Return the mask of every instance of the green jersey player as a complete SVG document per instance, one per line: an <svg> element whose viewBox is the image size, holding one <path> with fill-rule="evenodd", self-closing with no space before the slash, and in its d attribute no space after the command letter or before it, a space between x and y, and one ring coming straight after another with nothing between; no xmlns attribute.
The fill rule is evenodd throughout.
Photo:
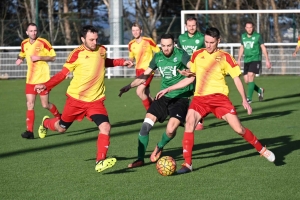
<svg viewBox="0 0 300 200"><path fill-rule="evenodd" d="M197 31L197 19L194 17L189 17L186 19L185 26L187 31L179 36L177 45L178 47L184 49L191 57L193 53L194 52L199 49L204 48L205 48L204 37L205 36L201 33ZM198 123L195 129L196 130L202 130L203 128L203 119L200 120L202 121Z"/></svg>
<svg viewBox="0 0 300 200"><path fill-rule="evenodd" d="M264 89L257 86L254 81L255 75L260 73L262 62L262 53L264 54L266 62L266 66L269 70L271 67L271 65L265 45L261 35L254 31L254 24L251 22L246 22L245 27L246 33L241 34L241 45L239 51L237 62L241 67L241 58L244 53L244 69L243 73L245 82L248 86L247 99L248 103L251 103L254 90L258 93L259 101L262 101L264 96Z"/></svg>
<svg viewBox="0 0 300 200"><path fill-rule="evenodd" d="M204 35L201 33L197 31L197 19L193 17L188 17L190 18L187 18L185 26L186 26L187 31L184 33L180 35L179 34L177 45L178 47L184 49L190 56L194 53L193 52L201 48L205 48L204 39Z"/></svg>
<svg viewBox="0 0 300 200"><path fill-rule="evenodd" d="M176 135L176 131L179 125L184 124L186 115L189 105L189 97L192 96L194 89L194 85L191 84L179 90L175 90L167 94L162 99L154 100L147 112L138 136L138 153L137 160L127 166L130 168L144 166L144 158L149 139L149 133L156 121L164 122L168 116L170 117L167 126L166 131L163 133L161 141L159 141L150 157L151 162L156 162L159 158L165 145ZM174 47L174 37L170 34L164 34L161 38L161 47L162 51L155 54L155 55L151 61L149 66L142 75L138 77L130 84L120 89L119 97L133 87L136 87L146 81L147 78L157 69L160 73L162 78L161 81L161 90L169 87L186 78L179 72L189 68L190 57L184 50Z"/></svg>

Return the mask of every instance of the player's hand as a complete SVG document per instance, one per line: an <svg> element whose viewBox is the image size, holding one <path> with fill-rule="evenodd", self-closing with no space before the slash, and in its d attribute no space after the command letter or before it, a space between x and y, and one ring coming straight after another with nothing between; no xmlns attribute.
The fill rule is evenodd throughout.
<svg viewBox="0 0 300 200"><path fill-rule="evenodd" d="M159 91L156 95L155 99L158 99L165 95L165 94L169 92L169 90L167 87L166 89Z"/></svg>
<svg viewBox="0 0 300 200"><path fill-rule="evenodd" d="M296 57L297 53L295 52L293 52L292 56L295 57Z"/></svg>
<svg viewBox="0 0 300 200"><path fill-rule="evenodd" d="M242 103L245 110L246 109L249 116L252 112L252 109L250 105L247 101L248 100L244 100Z"/></svg>
<svg viewBox="0 0 300 200"><path fill-rule="evenodd" d="M39 85L35 85L34 90L38 92L39 93L40 93L46 89L46 86L42 84L37 84Z"/></svg>
<svg viewBox="0 0 300 200"><path fill-rule="evenodd" d="M180 69L176 70L182 75L188 77L195 76L195 74L191 72L190 71L189 69L185 70L178 70Z"/></svg>
<svg viewBox="0 0 300 200"><path fill-rule="evenodd" d="M123 64L123 65L129 67L127 68L131 68L133 66L133 62L130 60L126 60Z"/></svg>
<svg viewBox="0 0 300 200"><path fill-rule="evenodd" d="M271 63L268 59L266 62L266 66L268 70L269 69L271 68Z"/></svg>
<svg viewBox="0 0 300 200"><path fill-rule="evenodd" d="M131 88L130 84L128 85L127 85L120 89L120 92L118 96L121 97L123 93L128 92Z"/></svg>
<svg viewBox="0 0 300 200"><path fill-rule="evenodd" d="M39 61L40 60L40 56L38 56L32 55L31 57L31 61L34 62Z"/></svg>
<svg viewBox="0 0 300 200"><path fill-rule="evenodd" d="M21 59L17 59L16 61L16 65L18 65L18 66L24 61Z"/></svg>

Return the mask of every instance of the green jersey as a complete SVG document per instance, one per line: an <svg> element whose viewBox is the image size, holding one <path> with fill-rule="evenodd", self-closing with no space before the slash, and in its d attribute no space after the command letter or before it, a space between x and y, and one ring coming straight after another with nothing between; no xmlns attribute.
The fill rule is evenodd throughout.
<svg viewBox="0 0 300 200"><path fill-rule="evenodd" d="M205 48L204 39L204 35L201 33L197 31L192 37L189 37L187 30L186 32L180 35L179 34L177 45L178 47L184 49L190 56L194 53L193 52L201 48Z"/></svg>
<svg viewBox="0 0 300 200"><path fill-rule="evenodd" d="M253 33L249 38L246 32L241 35L241 43L244 47L244 63L247 63L255 61L261 61L262 59L261 43L262 44L264 44L264 42L260 34L256 32L253 32Z"/></svg>
<svg viewBox="0 0 300 200"><path fill-rule="evenodd" d="M182 75L176 70L180 69L179 70L187 69L186 65L190 61L190 57L184 50L174 47L174 51L170 57L166 57L163 53L162 51L156 53L150 63L150 68L154 70L158 69L160 73L162 78L161 81L161 85L160 89L162 90L177 83L186 77ZM192 96L194 88L194 84L191 84L183 88L176 90L174 90L166 94L165 96L171 98L187 98L191 96Z"/></svg>

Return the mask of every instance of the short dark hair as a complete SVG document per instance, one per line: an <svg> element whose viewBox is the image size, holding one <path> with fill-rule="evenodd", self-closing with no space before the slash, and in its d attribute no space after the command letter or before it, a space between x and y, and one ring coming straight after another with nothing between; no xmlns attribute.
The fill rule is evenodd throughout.
<svg viewBox="0 0 300 200"><path fill-rule="evenodd" d="M244 25L245 27L247 23L248 24L252 24L253 28L255 26L253 22L251 21L246 21Z"/></svg>
<svg viewBox="0 0 300 200"><path fill-rule="evenodd" d="M38 26L34 23L29 23L27 26L27 30L29 26L33 26L37 27Z"/></svg>
<svg viewBox="0 0 300 200"><path fill-rule="evenodd" d="M142 25L140 23L136 22L135 21L132 25L132 27L138 27L141 31L142 29Z"/></svg>
<svg viewBox="0 0 300 200"><path fill-rule="evenodd" d="M196 21L196 24L198 24L197 19L196 18L192 16L188 16L185 21L185 24L187 24L187 21Z"/></svg>
<svg viewBox="0 0 300 200"><path fill-rule="evenodd" d="M90 25L85 25L87 26L83 26L80 33L80 37L86 38L87 32L89 32L89 31L93 33L98 33L98 31L94 26Z"/></svg>
<svg viewBox="0 0 300 200"><path fill-rule="evenodd" d="M209 27L211 28L207 28L205 32L205 35L211 36L212 37L218 39L220 38L220 33L218 29L214 27Z"/></svg>
<svg viewBox="0 0 300 200"><path fill-rule="evenodd" d="M172 39L173 43L174 41L174 36L171 34L166 33L162 35L161 38L162 39Z"/></svg>

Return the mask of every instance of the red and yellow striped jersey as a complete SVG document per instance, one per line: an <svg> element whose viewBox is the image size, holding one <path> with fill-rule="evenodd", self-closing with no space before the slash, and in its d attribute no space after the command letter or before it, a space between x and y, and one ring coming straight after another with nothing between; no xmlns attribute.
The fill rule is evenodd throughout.
<svg viewBox="0 0 300 200"><path fill-rule="evenodd" d="M50 43L45 39L43 38L37 38L34 43L31 44L29 41L29 38L26 39L21 42L21 52L19 53L19 57L24 58L26 58L27 65L28 69L27 70L26 83L29 84L35 84L44 83L50 79L50 72L48 63L45 61L40 61L32 62L31 60L31 56L49 56L53 57L57 55L56 54Z"/></svg>
<svg viewBox="0 0 300 200"><path fill-rule="evenodd" d="M211 54L206 51L206 49L201 49L194 52L191 58L191 72L196 73L196 86L194 96L201 96L218 93L228 96L229 92L228 86L227 86L225 81L225 77L228 73L233 79L241 74L240 68L233 57L228 53L221 50L217 50L217 51Z"/></svg>
<svg viewBox="0 0 300 200"><path fill-rule="evenodd" d="M73 72L73 78L67 90L67 94L72 97L79 100L86 102L92 102L97 100L105 96L104 91L105 93L105 87L104 83L105 75L105 71L106 47L99 45L97 45L96 50L92 51L85 48L83 44L72 51L67 59L66 63L64 65L69 71Z"/></svg>
<svg viewBox="0 0 300 200"><path fill-rule="evenodd" d="M128 46L129 52L129 58L131 59L135 59L136 63L135 68L138 69L142 69L146 70L149 66L149 64L152 59L154 54L153 52L155 52L155 53L160 51L160 49L154 41L150 38L146 37L142 37L142 41L139 43L137 43L135 39L130 41Z"/></svg>

